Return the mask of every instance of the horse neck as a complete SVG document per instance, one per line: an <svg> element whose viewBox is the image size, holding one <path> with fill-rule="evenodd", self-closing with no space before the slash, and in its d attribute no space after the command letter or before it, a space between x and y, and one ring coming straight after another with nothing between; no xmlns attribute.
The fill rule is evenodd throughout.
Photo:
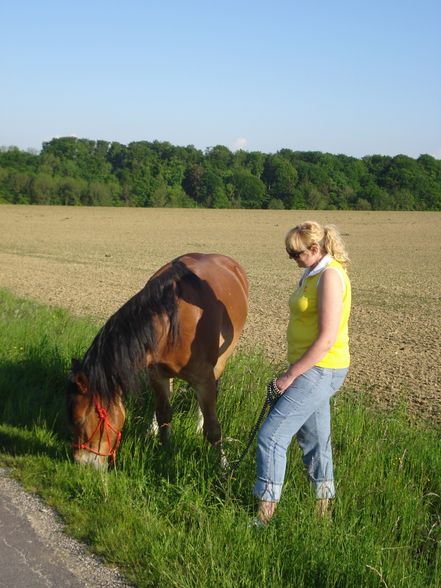
<svg viewBox="0 0 441 588"><path fill-rule="evenodd" d="M165 356L170 343L171 333L170 331L171 327L168 317L164 315L160 317L156 315L151 318L153 329L154 327L156 342L155 349L147 349L145 356L146 368L150 367L155 364L160 363Z"/></svg>

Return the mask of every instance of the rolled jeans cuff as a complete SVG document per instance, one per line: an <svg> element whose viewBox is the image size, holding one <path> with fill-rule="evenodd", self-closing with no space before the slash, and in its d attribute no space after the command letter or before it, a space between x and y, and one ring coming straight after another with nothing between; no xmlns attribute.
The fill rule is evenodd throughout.
<svg viewBox="0 0 441 588"><path fill-rule="evenodd" d="M277 484L260 479L257 479L254 486L253 493L255 497L261 500L271 502L279 502L280 500L282 489L282 484Z"/></svg>
<svg viewBox="0 0 441 588"><path fill-rule="evenodd" d="M335 489L334 482L331 480L326 481L316 482L316 499L331 499L335 497Z"/></svg>

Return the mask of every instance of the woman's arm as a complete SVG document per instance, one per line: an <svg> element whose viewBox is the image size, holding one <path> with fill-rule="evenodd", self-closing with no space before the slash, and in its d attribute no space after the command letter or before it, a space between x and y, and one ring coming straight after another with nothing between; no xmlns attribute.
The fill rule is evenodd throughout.
<svg viewBox="0 0 441 588"><path fill-rule="evenodd" d="M343 304L343 293L341 275L333 268L323 270L318 286L318 335L313 343L300 359L291 365L285 373L277 379L277 387L283 392L289 387L296 378L308 370L320 361L328 352L334 344L337 338L340 322Z"/></svg>

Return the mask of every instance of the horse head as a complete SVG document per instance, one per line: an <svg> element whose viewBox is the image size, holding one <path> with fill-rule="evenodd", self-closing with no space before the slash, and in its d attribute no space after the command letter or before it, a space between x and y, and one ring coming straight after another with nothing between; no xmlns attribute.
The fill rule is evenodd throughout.
<svg viewBox="0 0 441 588"><path fill-rule="evenodd" d="M110 456L110 464L114 462L125 419L125 412L120 393L116 393L114 399L104 403L98 391L91 388L88 378L79 360L72 360L72 365L68 380L67 399L68 418L72 432L72 449L74 462L85 464L90 464L97 468L104 468L108 466L108 459Z"/></svg>

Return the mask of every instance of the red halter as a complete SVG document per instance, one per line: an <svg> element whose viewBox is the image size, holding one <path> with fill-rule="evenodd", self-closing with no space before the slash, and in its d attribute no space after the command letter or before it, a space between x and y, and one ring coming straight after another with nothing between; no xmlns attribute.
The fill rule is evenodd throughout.
<svg viewBox="0 0 441 588"><path fill-rule="evenodd" d="M114 428L109 422L107 412L104 407L101 406L93 394L93 398L99 418L97 426L87 442L79 444L73 443L71 447L78 449L84 449L96 455L101 456L109 457L111 458L110 462L111 466L114 462L116 457L116 453L121 440L122 433ZM105 432L109 449L108 453L102 453L92 448L89 444L97 433L103 429ZM110 431L116 434L117 438L112 449L110 449Z"/></svg>

